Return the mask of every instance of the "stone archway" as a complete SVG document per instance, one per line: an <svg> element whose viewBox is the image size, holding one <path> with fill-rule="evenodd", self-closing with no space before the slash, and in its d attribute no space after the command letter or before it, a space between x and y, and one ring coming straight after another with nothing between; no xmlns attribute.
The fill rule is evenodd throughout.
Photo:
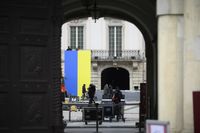
<svg viewBox="0 0 200 133"><path fill-rule="evenodd" d="M147 86L148 90L147 93L149 101L148 104L149 102L148 108L149 106L148 118L155 119L157 119L157 37L157 29L156 6L156 0L147 0L149 1L144 0L136 1L128 0L124 1L120 0L115 0L115 2L114 2L110 0L96 0L96 8L95 10L97 11L98 17L112 17L120 19L126 20L136 25L143 35L145 40L146 47L147 67ZM86 17L93 16L94 12L94 6L92 2L93 1L83 0L64 0L63 3L64 18L64 22L69 21L75 18L82 18Z"/></svg>
<svg viewBox="0 0 200 133"><path fill-rule="evenodd" d="M35 132L40 133L62 133L62 112L59 92L61 71L60 50L60 33L62 22L62 16L65 21L78 17L84 17L91 16L86 8L91 8L90 2L86 7L84 4L84 0L63 0L61 5L61 0L37 0L33 1L21 0L14 1L2 0L0 6L0 32L1 36L0 41L0 63L0 77L0 105L4 107L0 112L0 132L27 133ZM140 0L136 1L130 0L115 0L115 3L111 0L96 0L99 14L99 17L103 16L114 17L132 22L140 29L145 39L146 45L147 69L148 94L150 101L148 117L151 118L157 118L157 48L156 41L157 31L156 8L156 0Z"/></svg>

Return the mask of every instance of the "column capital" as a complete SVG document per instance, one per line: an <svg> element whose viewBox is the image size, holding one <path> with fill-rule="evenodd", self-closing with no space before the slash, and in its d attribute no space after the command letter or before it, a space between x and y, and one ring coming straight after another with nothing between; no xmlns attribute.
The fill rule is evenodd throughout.
<svg viewBox="0 0 200 133"><path fill-rule="evenodd" d="M184 4L183 0L157 0L157 16L164 15L183 14Z"/></svg>

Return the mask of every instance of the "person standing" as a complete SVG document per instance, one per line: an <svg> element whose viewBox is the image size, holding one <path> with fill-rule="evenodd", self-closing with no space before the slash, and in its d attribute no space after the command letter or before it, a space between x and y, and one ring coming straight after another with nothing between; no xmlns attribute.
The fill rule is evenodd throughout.
<svg viewBox="0 0 200 133"><path fill-rule="evenodd" d="M107 99L111 99L112 97L112 86L107 84L105 84L103 94L103 98Z"/></svg>
<svg viewBox="0 0 200 133"><path fill-rule="evenodd" d="M62 76L61 81L61 89L60 87L61 91L61 100L64 101L65 101L65 97L67 97L67 91L64 84L64 78Z"/></svg>
<svg viewBox="0 0 200 133"><path fill-rule="evenodd" d="M95 103L94 98L94 94L95 96L96 89L95 85L91 84L90 85L88 89L89 100L89 104Z"/></svg>
<svg viewBox="0 0 200 133"><path fill-rule="evenodd" d="M109 90L108 95L109 93L109 98L111 99L113 95L113 88L111 84L109 86Z"/></svg>
<svg viewBox="0 0 200 133"><path fill-rule="evenodd" d="M104 91L104 93L102 94L107 95L109 91L109 87L108 84L105 84L104 89L103 93Z"/></svg>
<svg viewBox="0 0 200 133"><path fill-rule="evenodd" d="M83 84L82 89L82 99L84 100L86 96L86 91L87 93L86 89L85 84Z"/></svg>
<svg viewBox="0 0 200 133"><path fill-rule="evenodd" d="M117 117L117 121L119 121L119 118L122 118L123 121L125 121L124 117L121 111L122 110L121 101L122 97L122 93L119 88L120 87L116 87L116 89L114 93L113 94L112 100L114 104L114 111Z"/></svg>

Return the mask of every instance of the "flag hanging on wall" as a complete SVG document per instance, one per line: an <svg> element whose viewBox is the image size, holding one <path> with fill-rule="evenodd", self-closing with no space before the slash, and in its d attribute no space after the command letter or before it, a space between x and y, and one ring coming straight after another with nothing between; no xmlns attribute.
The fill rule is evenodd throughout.
<svg viewBox="0 0 200 133"><path fill-rule="evenodd" d="M89 50L81 50L75 51L71 50L73 51L65 51L64 71L65 88L66 87L68 93L73 96L81 96L82 94L82 88L83 84L86 84L86 89L89 85L91 80L91 51Z"/></svg>

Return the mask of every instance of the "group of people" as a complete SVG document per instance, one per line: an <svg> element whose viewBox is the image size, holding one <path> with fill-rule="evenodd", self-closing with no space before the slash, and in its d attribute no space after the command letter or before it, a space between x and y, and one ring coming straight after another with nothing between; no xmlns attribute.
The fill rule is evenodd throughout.
<svg viewBox="0 0 200 133"><path fill-rule="evenodd" d="M122 93L119 88L120 87L116 87L114 92L113 89L111 85L106 84L104 87L104 95L103 93L104 97L106 94L107 98L111 98L114 105L114 109L115 113L117 116L117 120L119 120L120 116L124 122L123 114L121 112L121 107L120 103L123 95L122 94ZM95 103L94 97L95 97L96 90L96 86L92 84L89 85L88 89L86 89L86 84L83 84L82 89L82 98L83 100L87 98L88 96L89 100L89 104ZM68 95L64 85L64 80L62 77L61 84L61 95L62 101L65 101L65 97L67 97L67 95Z"/></svg>
<svg viewBox="0 0 200 133"><path fill-rule="evenodd" d="M96 89L95 85L91 84L89 86L87 90L86 91L86 86L87 85L83 84L82 89L82 98L83 100L86 99L86 98L88 96L89 100L89 104L94 103L95 103L94 97L95 95ZM68 94L63 81L61 81L61 100L64 101L65 101L65 97L69 96L68 95ZM89 95L86 96L86 93Z"/></svg>
<svg viewBox="0 0 200 133"><path fill-rule="evenodd" d="M119 87L116 87L114 91L113 90L112 86L107 84L104 87L104 91L103 95L106 96L108 97L106 98L111 98L114 105L113 108L114 106L114 113L117 117L117 122L120 118L124 121L125 121L124 117L121 111L122 109L122 107L120 103L121 103L121 100L123 96L121 91L120 91ZM86 97L86 93L88 94L89 102L89 104L95 103L94 98L96 90L96 89L95 85L91 84L90 84L88 88L88 92L87 93L86 86L87 85L83 84L82 89L82 99L85 99Z"/></svg>
<svg viewBox="0 0 200 133"><path fill-rule="evenodd" d="M82 89L82 99L85 99L86 97L86 92L88 94L89 100L89 104L94 103L95 103L94 98L96 90L96 86L92 84L90 84L88 88L88 92L87 92L85 84L83 84Z"/></svg>
<svg viewBox="0 0 200 133"><path fill-rule="evenodd" d="M112 98L112 101L117 104L117 103L121 102L122 97L122 93L119 88L118 85L114 90L112 86L112 85L105 84L104 89L103 98L109 99Z"/></svg>

